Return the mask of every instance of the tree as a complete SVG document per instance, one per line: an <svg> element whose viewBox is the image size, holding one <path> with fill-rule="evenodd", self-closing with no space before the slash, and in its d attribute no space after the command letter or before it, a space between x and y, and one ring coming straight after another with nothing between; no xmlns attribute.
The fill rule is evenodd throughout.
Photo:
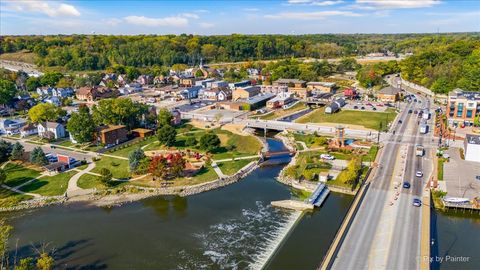
<svg viewBox="0 0 480 270"><path fill-rule="evenodd" d="M166 178L167 174L168 176L168 171L167 167L168 167L167 161L164 157L160 155L161 156L154 156L151 160L149 165L148 172L152 174L154 177L158 177L162 179Z"/></svg>
<svg viewBox="0 0 480 270"><path fill-rule="evenodd" d="M24 152L24 147L18 142L16 142L13 146L10 159L11 158L13 160L21 160L23 158Z"/></svg>
<svg viewBox="0 0 480 270"><path fill-rule="evenodd" d="M131 66L129 66L125 68L125 71L128 79L132 81L133 80L137 79L140 75L140 71L136 68Z"/></svg>
<svg viewBox="0 0 480 270"><path fill-rule="evenodd" d="M171 125L171 124L173 117L172 113L168 110L164 108L163 108L159 111L158 116L158 125L156 125L160 128L164 126L165 125Z"/></svg>
<svg viewBox="0 0 480 270"><path fill-rule="evenodd" d="M144 151L142 149L138 148L129 153L128 159L129 157L129 163L130 171L135 172L136 172L140 163L145 157Z"/></svg>
<svg viewBox="0 0 480 270"><path fill-rule="evenodd" d="M48 253L44 252L42 252L37 260L36 267L40 270L52 270L54 266L54 260Z"/></svg>
<svg viewBox="0 0 480 270"><path fill-rule="evenodd" d="M477 115L474 119L474 126L479 127L480 127L480 114L478 117Z"/></svg>
<svg viewBox="0 0 480 270"><path fill-rule="evenodd" d="M197 141L195 137L194 136L190 136L186 138L185 142L185 146L188 146L193 147L197 145Z"/></svg>
<svg viewBox="0 0 480 270"><path fill-rule="evenodd" d="M95 130L95 124L89 112L89 108L85 106L81 106L78 113L73 112L67 124L67 129L74 139L79 143L84 143L92 141L94 136Z"/></svg>
<svg viewBox="0 0 480 270"><path fill-rule="evenodd" d="M28 257L20 259L19 264L15 266L14 270L32 270L34 269L33 260L31 257Z"/></svg>
<svg viewBox="0 0 480 270"><path fill-rule="evenodd" d="M13 147L11 143L4 140L0 139L0 162L6 161L10 157L12 150Z"/></svg>
<svg viewBox="0 0 480 270"><path fill-rule="evenodd" d="M9 104L15 96L16 92L17 92L16 87L14 83L10 81L1 79L3 80L0 80L0 104Z"/></svg>
<svg viewBox="0 0 480 270"><path fill-rule="evenodd" d="M59 72L46 72L40 79L40 83L44 86L49 86L53 87L54 86L58 83L61 78L63 78L63 74Z"/></svg>
<svg viewBox="0 0 480 270"><path fill-rule="evenodd" d="M47 121L55 121L60 117L66 115L66 113L63 109L59 108L54 105L50 103L39 103L31 108L28 113L29 118L32 123L41 123Z"/></svg>
<svg viewBox="0 0 480 270"><path fill-rule="evenodd" d="M5 257L8 250L8 241L10 234L11 230L13 229L11 226L7 225L3 219L0 219L0 268L3 268L4 266Z"/></svg>
<svg viewBox="0 0 480 270"><path fill-rule="evenodd" d="M130 98L123 98L119 99L103 99L98 102L98 105L92 107L92 116L96 125L106 124L109 125L124 125L130 130L135 127L139 125L142 115L146 114L148 110L148 106L137 102L133 102Z"/></svg>
<svg viewBox="0 0 480 270"><path fill-rule="evenodd" d="M157 132L158 139L161 145L169 146L173 146L174 145L176 141L176 136L177 134L176 129L169 125L164 125L164 126L160 128Z"/></svg>
<svg viewBox="0 0 480 270"><path fill-rule="evenodd" d="M186 161L185 160L180 153L177 153L173 155L170 160L170 174L174 177L178 177L182 175L186 165Z"/></svg>
<svg viewBox="0 0 480 270"><path fill-rule="evenodd" d="M4 184L6 179L6 173L4 169L0 168L0 185Z"/></svg>
<svg viewBox="0 0 480 270"><path fill-rule="evenodd" d="M100 181L103 185L107 187L112 185L112 180L113 176L110 170L106 168L102 168L100 171Z"/></svg>
<svg viewBox="0 0 480 270"><path fill-rule="evenodd" d="M202 149L210 152L214 150L218 147L219 147L221 142L220 141L219 137L215 134L211 133L206 133L200 137L199 144L200 149Z"/></svg>
<svg viewBox="0 0 480 270"><path fill-rule="evenodd" d="M27 90L27 91L32 92L32 91L36 91L37 88L41 86L40 81L37 77L29 77L26 81L25 85Z"/></svg>
<svg viewBox="0 0 480 270"><path fill-rule="evenodd" d="M43 150L39 147L35 147L30 154L30 162L38 165L43 166L47 165L49 163Z"/></svg>
<svg viewBox="0 0 480 270"><path fill-rule="evenodd" d="M56 83L56 87L63 88L65 88L72 87L73 83L72 79L68 77L69 78L65 77L64 77L62 78Z"/></svg>

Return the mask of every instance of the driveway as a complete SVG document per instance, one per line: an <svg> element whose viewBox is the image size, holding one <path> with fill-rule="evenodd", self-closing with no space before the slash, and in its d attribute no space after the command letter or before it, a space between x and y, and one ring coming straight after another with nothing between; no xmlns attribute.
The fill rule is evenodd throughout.
<svg viewBox="0 0 480 270"><path fill-rule="evenodd" d="M475 176L480 176L480 163L462 160L459 153L459 148L454 148L452 147L447 151L450 156L450 161L444 163L444 181L446 181L447 191L448 192L447 196L467 198L471 199L480 196L480 180L476 180Z"/></svg>

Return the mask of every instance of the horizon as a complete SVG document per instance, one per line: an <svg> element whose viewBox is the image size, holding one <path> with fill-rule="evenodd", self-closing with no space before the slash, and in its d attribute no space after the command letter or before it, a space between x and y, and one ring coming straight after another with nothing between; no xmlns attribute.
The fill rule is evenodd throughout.
<svg viewBox="0 0 480 270"><path fill-rule="evenodd" d="M319 0L227 1L94 1L77 1L5 0L0 3L0 36L19 35L86 35L90 34L101 35L179 35L184 33L188 35L211 36L239 34L250 35L360 34L424 34L447 33L475 33L480 31L480 1L419 0L411 0L402 1L394 0L337 0L333 1Z"/></svg>

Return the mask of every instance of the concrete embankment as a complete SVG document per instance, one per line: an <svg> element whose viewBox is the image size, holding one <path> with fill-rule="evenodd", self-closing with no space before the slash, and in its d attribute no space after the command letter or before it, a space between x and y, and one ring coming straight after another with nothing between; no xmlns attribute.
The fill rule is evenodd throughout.
<svg viewBox="0 0 480 270"><path fill-rule="evenodd" d="M300 211L308 210L312 210L314 209L314 205L312 204L306 203L302 201L292 200L282 200L278 201L272 201L271 204L273 206L283 208Z"/></svg>

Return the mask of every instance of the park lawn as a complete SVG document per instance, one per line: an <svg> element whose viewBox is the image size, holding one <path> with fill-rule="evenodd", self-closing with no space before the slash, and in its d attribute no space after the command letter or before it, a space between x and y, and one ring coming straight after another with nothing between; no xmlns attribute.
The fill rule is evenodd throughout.
<svg viewBox="0 0 480 270"><path fill-rule="evenodd" d="M282 117L307 108L307 107L304 103L300 102L299 102L290 108L286 109L286 110L281 108L276 110L272 112L258 117L259 118L265 120L271 120Z"/></svg>
<svg viewBox="0 0 480 270"><path fill-rule="evenodd" d="M321 160L320 157L319 151L312 151L310 152L303 152L298 155L294 167L296 177L304 176L302 177L307 178L313 177L315 179L307 179L312 180L317 179L318 174L329 171L331 169L332 165Z"/></svg>
<svg viewBox="0 0 480 270"><path fill-rule="evenodd" d="M438 181L443 181L444 175L444 164L446 160L445 158L441 157L438 158L438 160L437 177Z"/></svg>
<svg viewBox="0 0 480 270"><path fill-rule="evenodd" d="M379 146L377 145L372 145L367 154L362 156L362 161L373 162L374 162L379 150Z"/></svg>
<svg viewBox="0 0 480 270"><path fill-rule="evenodd" d="M1 187L0 188L0 206L3 207L11 207L15 206L22 201L29 200L33 198L32 196L28 195L20 194Z"/></svg>
<svg viewBox="0 0 480 270"><path fill-rule="evenodd" d="M337 178L332 180L329 180L325 183L328 185L340 187L345 188L352 189L352 185L339 180L337 179L339 178L337 175ZM345 170L339 173L341 174L347 171Z"/></svg>
<svg viewBox="0 0 480 270"><path fill-rule="evenodd" d="M67 189L69 179L77 173L77 171L70 171L66 172L60 173L53 176L45 176L38 179L20 188L20 190L26 192L39 194L45 196L58 196L64 194Z"/></svg>
<svg viewBox="0 0 480 270"><path fill-rule="evenodd" d="M315 147L320 147L325 146L320 143L321 138L323 137L327 139L332 138L329 136L317 136L314 134L309 134L293 133L294 139L296 141L301 141L305 143L309 148Z"/></svg>
<svg viewBox="0 0 480 270"><path fill-rule="evenodd" d="M393 109L387 109L387 112L371 112L355 110L342 110L336 113L330 114L325 114L325 106L316 110L311 113L306 115L299 118L296 122L301 123L333 123L346 124L359 125L369 129L380 130L380 126L382 126L382 130L385 129L388 123L393 121L397 114Z"/></svg>
<svg viewBox="0 0 480 270"><path fill-rule="evenodd" d="M116 155L114 156L128 157L129 153L136 149L140 148L144 146L157 141L157 137L155 136L150 136L144 140L140 140L133 142L129 145L121 146L119 148L112 151L107 151L107 154Z"/></svg>
<svg viewBox="0 0 480 270"><path fill-rule="evenodd" d="M77 183L78 186L83 189L89 189L93 188L102 189L106 187L100 182L100 180L99 176L88 174L83 174L79 179Z"/></svg>
<svg viewBox="0 0 480 270"><path fill-rule="evenodd" d="M310 192L303 190L299 189L291 188L291 193L293 198L300 200L304 201L311 197L312 192Z"/></svg>
<svg viewBox="0 0 480 270"><path fill-rule="evenodd" d="M218 166L222 172L226 175L232 175L236 173L241 169L251 162L253 161L249 159L247 160L238 160L225 162L217 163Z"/></svg>
<svg viewBox="0 0 480 270"><path fill-rule="evenodd" d="M7 175L7 177L5 183L9 186L14 187L36 178L36 177L40 176L40 172L36 170L28 168L24 166L14 163L8 163L4 168Z"/></svg>
<svg viewBox="0 0 480 270"><path fill-rule="evenodd" d="M100 160L95 162L96 164L95 168L91 171L94 173L100 173L100 172L102 168L106 168L111 171L112 174L114 178L120 179L125 178L129 178L130 176L128 160L125 160L106 156L102 156Z"/></svg>
<svg viewBox="0 0 480 270"><path fill-rule="evenodd" d="M208 166L209 167L203 167L197 174L192 177L182 177L171 180L167 181L172 184L168 186L188 186L200 184L218 179L218 176L212 167ZM137 180L126 182L126 184L139 186L150 187L161 187L166 181L160 180L152 181L152 176L148 176Z"/></svg>

